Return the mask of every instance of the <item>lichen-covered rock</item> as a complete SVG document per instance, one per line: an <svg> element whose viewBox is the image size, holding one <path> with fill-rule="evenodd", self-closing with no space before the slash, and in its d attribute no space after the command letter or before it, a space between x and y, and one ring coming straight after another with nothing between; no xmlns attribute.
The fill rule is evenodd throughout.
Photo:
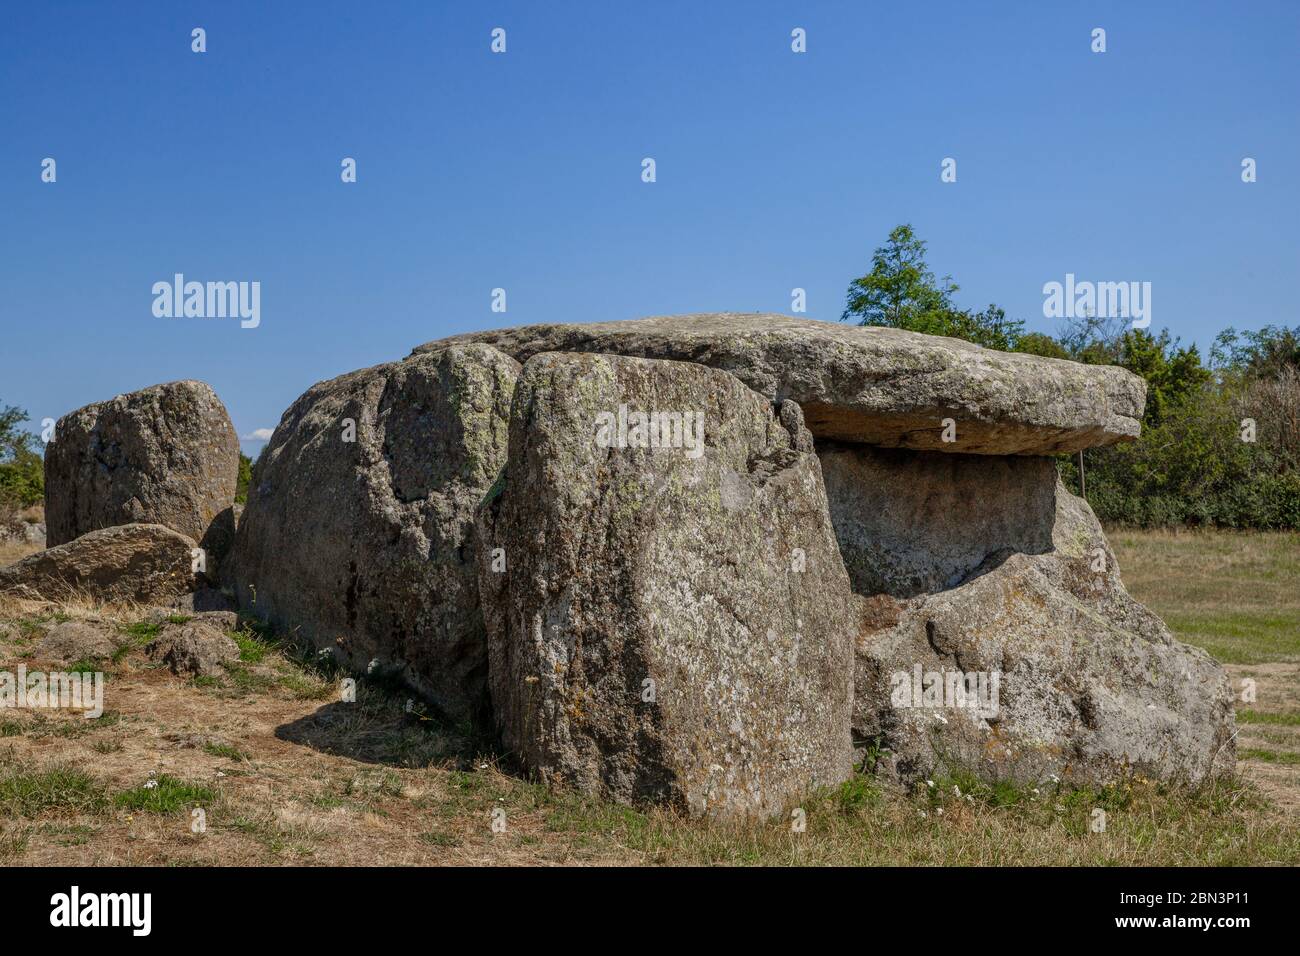
<svg viewBox="0 0 1300 956"><path fill-rule="evenodd" d="M363 669L376 659L453 718L481 717L486 703L487 652L475 581L473 523L475 510L505 464L509 405L519 365L488 345L467 345L359 371L314 386L286 412L259 461L236 535L234 582L241 609L337 652L346 664Z"/></svg>
<svg viewBox="0 0 1300 956"><path fill-rule="evenodd" d="M45 458L45 509L48 545L56 546L98 529L127 524L160 524L202 543L216 517L234 503L240 446L226 410L209 385L196 381L178 381L151 387L78 409L59 419ZM219 564L221 555L213 555L213 565Z"/></svg>
<svg viewBox="0 0 1300 956"><path fill-rule="evenodd" d="M789 402L777 410L733 376L704 366L601 355L543 354L524 365L512 409L507 476L481 510L479 579L489 633L492 701L504 745L544 780L624 802L666 802L703 817L749 818L779 814L812 788L841 782L851 770L849 726L854 618L851 592L829 521L820 470L797 406ZM649 432L637 414L678 415L658 421L658 448L642 444Z"/></svg>
<svg viewBox="0 0 1300 956"><path fill-rule="evenodd" d="M968 771L985 780L1043 781L1053 774L1070 784L1102 784L1134 771L1150 778L1195 781L1233 769L1235 727L1230 688L1223 668L1202 650L1178 643L1159 619L1127 595L1103 533L1087 504L1056 484L1051 549L1037 555L1006 549L992 553L956 587L894 603L893 613L864 631L858 640L854 732L859 745L884 754L878 769L907 782L955 771Z"/></svg>
<svg viewBox="0 0 1300 956"><path fill-rule="evenodd" d="M165 664L175 675L185 677L216 676L222 673L224 665L239 660L240 652L237 643L211 623L200 621L192 621L184 624L168 624L144 650L151 660Z"/></svg>
<svg viewBox="0 0 1300 956"><path fill-rule="evenodd" d="M801 406L808 428L817 438L914 449L987 454L1046 455L1137 438L1145 399L1145 381L1123 369L991 350L961 340L881 327L859 327L770 314L719 313L655 317L632 321L534 326L468 334L418 347L414 352L443 349L447 343L477 341L494 345L521 361L544 351L596 352L695 362L729 371L755 390L774 400L792 399ZM953 420L946 433L944 419Z"/></svg>
<svg viewBox="0 0 1300 956"><path fill-rule="evenodd" d="M198 546L191 538L163 526L151 524L130 524L89 532L72 541L32 555L0 571L0 594L52 601L88 598L94 602L159 604L195 589L198 582L192 570L192 552Z"/></svg>

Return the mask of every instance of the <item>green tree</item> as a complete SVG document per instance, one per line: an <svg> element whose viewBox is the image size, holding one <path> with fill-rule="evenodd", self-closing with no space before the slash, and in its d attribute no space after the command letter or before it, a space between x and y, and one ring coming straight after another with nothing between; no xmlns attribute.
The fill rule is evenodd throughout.
<svg viewBox="0 0 1300 956"><path fill-rule="evenodd" d="M1174 408L1199 398L1212 377L1211 371L1203 366L1196 345L1180 347L1176 338L1172 340L1166 328L1156 337L1143 330L1131 330L1123 335L1119 344L1118 364L1145 379L1148 385L1144 425L1153 426L1164 422Z"/></svg>
<svg viewBox="0 0 1300 956"><path fill-rule="evenodd" d="M1065 359L1070 359L1071 355L1068 351L1057 339L1044 333L1030 332L1021 336L1016 343L1014 351L1022 353L1052 358Z"/></svg>
<svg viewBox="0 0 1300 956"><path fill-rule="evenodd" d="M1300 325L1293 329L1269 325L1258 330L1239 333L1232 326L1224 330L1217 336L1210 353L1210 364L1215 369L1233 371L1258 379L1274 379L1285 374L1287 367L1300 373Z"/></svg>
<svg viewBox="0 0 1300 956"><path fill-rule="evenodd" d="M959 288L948 275L939 280L926 264L926 243L917 237L911 224L902 224L892 230L885 245L874 250L871 272L850 282L842 320L857 319L860 325L892 327L929 334L956 337L995 349L1012 350L1023 333L1023 322L1007 319L1004 310L991 304L981 312L956 308L951 297Z"/></svg>
<svg viewBox="0 0 1300 956"><path fill-rule="evenodd" d="M951 295L959 289L948 275L938 281L925 262L926 243L917 237L910 223L896 226L890 233L886 245L876 249L873 255L871 272L849 283L847 303L841 319L859 318L859 324L909 329L912 323L925 320L951 307Z"/></svg>
<svg viewBox="0 0 1300 956"><path fill-rule="evenodd" d="M248 488L252 478L252 461L241 452L239 458L237 485L234 501L238 503L246 503Z"/></svg>
<svg viewBox="0 0 1300 956"><path fill-rule="evenodd" d="M42 501L44 493L44 465L42 456L34 450L35 437L19 427L28 417L26 411L15 406L0 407L0 495L11 507L25 507Z"/></svg>

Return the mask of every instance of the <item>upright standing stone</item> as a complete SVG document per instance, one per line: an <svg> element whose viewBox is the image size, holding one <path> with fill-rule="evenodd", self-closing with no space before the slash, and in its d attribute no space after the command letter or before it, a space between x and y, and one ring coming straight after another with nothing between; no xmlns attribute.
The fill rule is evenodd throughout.
<svg viewBox="0 0 1300 956"><path fill-rule="evenodd" d="M233 505L239 465L239 441L224 406L210 387L199 381L179 381L158 385L78 409L57 421L54 440L47 446L45 468L45 508L48 546L57 546L94 530L132 523L162 525L203 544L215 517Z"/></svg>
<svg viewBox="0 0 1300 956"><path fill-rule="evenodd" d="M666 802L707 817L763 817L781 813L814 787L839 783L850 773L851 647L856 626L849 583L834 539L817 459L796 405L774 406L726 372L691 364L597 355L542 354L525 364L512 411L507 477L481 513L479 582L489 634L492 699L504 744L544 779L624 802ZM668 414L648 424L637 425L638 414Z"/></svg>

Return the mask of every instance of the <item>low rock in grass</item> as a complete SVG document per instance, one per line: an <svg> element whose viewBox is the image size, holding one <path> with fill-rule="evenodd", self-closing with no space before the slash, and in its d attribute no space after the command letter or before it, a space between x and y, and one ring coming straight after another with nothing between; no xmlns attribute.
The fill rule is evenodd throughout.
<svg viewBox="0 0 1300 956"><path fill-rule="evenodd" d="M101 624L84 621L67 621L53 625L31 653L37 660L67 662L108 658L116 651L117 645L111 631Z"/></svg>
<svg viewBox="0 0 1300 956"><path fill-rule="evenodd" d="M166 664L175 675L187 677L214 677L222 672L222 665L239 661L240 651L236 642L216 628L205 622L194 621L183 624L170 624L164 627L156 639L146 646L146 653L150 659Z"/></svg>

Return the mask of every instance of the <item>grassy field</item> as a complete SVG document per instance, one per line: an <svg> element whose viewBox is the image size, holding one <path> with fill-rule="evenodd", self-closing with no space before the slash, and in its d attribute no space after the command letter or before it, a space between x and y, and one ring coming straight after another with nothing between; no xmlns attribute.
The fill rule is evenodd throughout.
<svg viewBox="0 0 1300 956"><path fill-rule="evenodd" d="M1235 686L1248 677L1258 685L1255 703L1241 703L1241 779L1187 794L1140 781L1098 792L979 786L965 780L943 780L917 794L890 793L863 776L805 801L806 831L796 833L786 821L745 828L710 828L659 810L645 813L550 792L505 772L488 746L467 732L407 712L404 692L361 682L356 705L337 704L336 675L255 633L238 632L242 660L219 678L185 682L150 664L139 650L156 628L128 614L117 620L119 651L100 665L108 673L107 712L101 719L0 710L0 864L610 864L1122 864L1300 864L1296 777L1300 719L1295 680L1300 662L1300 574L1297 536L1116 534L1112 537L1127 584L1189 639L1229 662ZM48 624L79 609L12 604L0 610L0 660L20 660ZM1105 833L1092 833L1088 824L1096 807L1108 813Z"/></svg>
<svg viewBox="0 0 1300 956"><path fill-rule="evenodd" d="M1159 614L1183 641L1203 647L1226 665L1238 696L1253 681L1255 702L1237 702L1239 771L1283 811L1300 814L1300 533L1189 533L1116 531L1109 535L1127 588L1139 599Z"/></svg>

